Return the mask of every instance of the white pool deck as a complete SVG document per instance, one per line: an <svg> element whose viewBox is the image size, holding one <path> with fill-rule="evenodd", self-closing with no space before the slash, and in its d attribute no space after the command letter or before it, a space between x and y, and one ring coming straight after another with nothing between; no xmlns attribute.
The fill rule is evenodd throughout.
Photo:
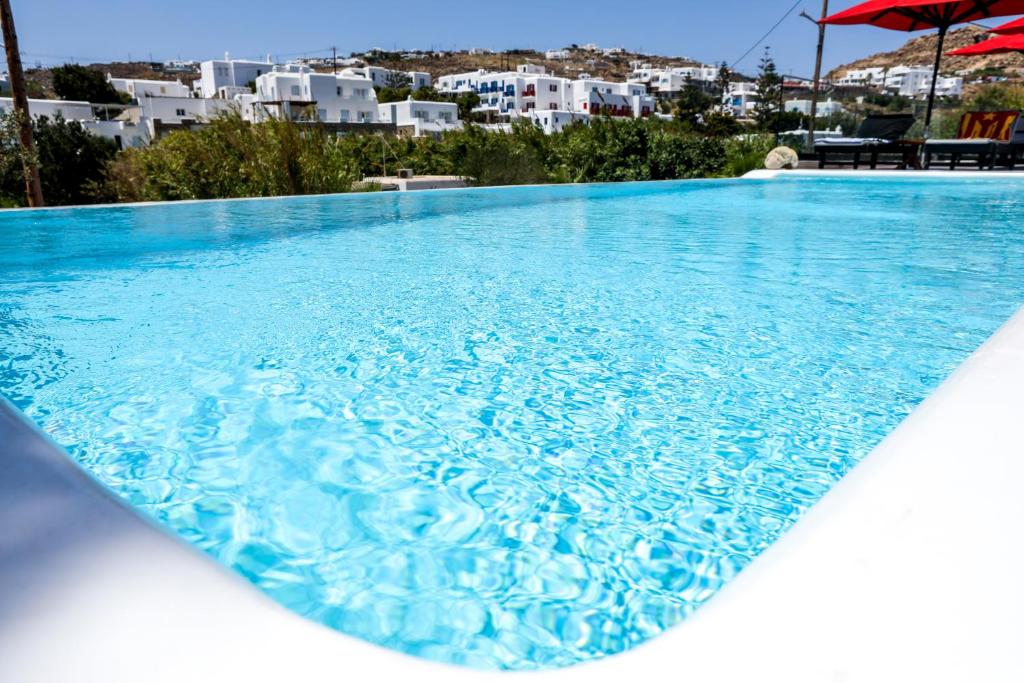
<svg viewBox="0 0 1024 683"><path fill-rule="evenodd" d="M4 683L350 681L468 682L506 680L617 682L633 678L710 683L1024 682L1024 427L1024 310L1015 315L787 534L686 622L628 653L562 670L518 674L484 673L425 662L372 646L321 627L280 607L243 580L147 522L105 492L55 448L11 425L22 418L0 405L0 436L13 433L0 454L0 680Z"/></svg>

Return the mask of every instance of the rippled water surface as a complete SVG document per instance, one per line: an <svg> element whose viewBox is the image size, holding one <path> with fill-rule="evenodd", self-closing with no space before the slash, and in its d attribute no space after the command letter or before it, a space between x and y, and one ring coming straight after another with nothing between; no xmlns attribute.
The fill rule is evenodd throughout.
<svg viewBox="0 0 1024 683"><path fill-rule="evenodd" d="M566 665L626 649L681 621L785 531L1024 301L1024 184L1001 181L788 180L505 189L408 195L357 196L0 214L0 390L102 481L292 609L348 634L423 657L480 667L522 669Z"/></svg>

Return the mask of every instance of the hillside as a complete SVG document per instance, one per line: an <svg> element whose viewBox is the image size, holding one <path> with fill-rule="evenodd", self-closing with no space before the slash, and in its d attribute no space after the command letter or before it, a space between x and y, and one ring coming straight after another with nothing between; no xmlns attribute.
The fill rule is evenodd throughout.
<svg viewBox="0 0 1024 683"><path fill-rule="evenodd" d="M897 50L879 53L837 67L828 74L828 78L839 78L849 70L873 67L889 68L898 65L929 65L934 63L937 36L934 32L910 40ZM975 72L984 70L999 69L1004 70L1007 76L1024 76L1024 55L1013 53L1012 54L970 57L943 57L941 69L943 73L950 74L962 71ZM944 48L944 52L973 44L979 40L983 40L991 35L982 29L974 26L967 26L948 32Z"/></svg>
<svg viewBox="0 0 1024 683"><path fill-rule="evenodd" d="M565 60L546 60L545 53L532 50L516 50L505 53L477 54L459 53L447 53L439 57L425 52L412 59L407 59L397 54L385 54L380 57L368 59L369 63L393 69L427 71L435 78L449 74L467 72L482 68L489 70L515 69L517 64L528 63L543 66L548 73L576 79L580 73L587 73L594 77L620 81L625 80L630 71L629 62L637 61L657 67L693 66L699 64L686 58L645 55L627 52L605 56L600 53L578 48L569 48L570 56Z"/></svg>

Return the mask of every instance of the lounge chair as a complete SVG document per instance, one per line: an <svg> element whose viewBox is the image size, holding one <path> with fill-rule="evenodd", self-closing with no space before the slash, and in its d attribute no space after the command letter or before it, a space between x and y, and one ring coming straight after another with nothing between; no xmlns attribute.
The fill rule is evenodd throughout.
<svg viewBox="0 0 1024 683"><path fill-rule="evenodd" d="M966 158L973 158L978 168L993 168L997 165L1013 168L1024 151L1024 119L1018 111L1000 111L996 112L968 112L962 116L955 139L933 139L926 142L924 148L924 168L929 168L933 158L940 155L948 157L949 169L954 169Z"/></svg>
<svg viewBox="0 0 1024 683"><path fill-rule="evenodd" d="M866 116L857 130L856 137L838 138L824 138L815 142L814 151L818 156L818 168L824 168L833 156L832 164L852 163L854 168L859 168L862 156L866 155L871 169L876 169L880 154L898 154L903 167L916 164L917 145L902 140L913 124L915 118L910 114L882 114Z"/></svg>

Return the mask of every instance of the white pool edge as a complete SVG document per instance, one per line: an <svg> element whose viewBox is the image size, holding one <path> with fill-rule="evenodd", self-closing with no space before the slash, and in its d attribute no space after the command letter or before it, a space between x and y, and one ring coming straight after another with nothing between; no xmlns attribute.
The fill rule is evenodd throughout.
<svg viewBox="0 0 1024 683"><path fill-rule="evenodd" d="M934 168L927 170L904 170L808 169L774 170L761 169L751 171L740 177L749 180L769 180L783 178L794 178L823 177L848 179L853 178L873 178L877 179L892 178L923 180L978 179L1012 179L1019 182L1024 181L1024 171L968 170L946 170Z"/></svg>
<svg viewBox="0 0 1024 683"><path fill-rule="evenodd" d="M629 676L715 681L852 682L1024 681L1024 659L1017 653L1024 633L1024 587L1018 577L1024 554L1018 542L1024 519L1024 451L1019 424L1024 412L1024 309L976 351L891 434L788 533L685 623L631 652L569 669L529 674L480 673L419 661L337 634L282 609L243 580L116 504L69 460L49 460L33 470L45 492L39 509L22 508L18 525L0 497L0 541L31 537L34 531L68 530L58 549L41 551L40 560L16 587L19 607L0 622L0 681L217 681L349 680L483 681L514 677L574 681L619 681ZM63 512L35 530L43 504ZM0 454L0 477L10 468L9 454Z"/></svg>

